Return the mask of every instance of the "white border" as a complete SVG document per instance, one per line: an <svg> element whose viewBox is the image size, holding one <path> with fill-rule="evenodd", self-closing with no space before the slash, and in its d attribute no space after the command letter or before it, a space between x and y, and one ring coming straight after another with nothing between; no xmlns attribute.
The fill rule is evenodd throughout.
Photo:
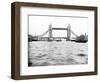
<svg viewBox="0 0 100 82"><path fill-rule="evenodd" d="M20 34L21 32L20 43L21 43L20 46L20 52L21 50L20 55L20 75L34 75L47 74L62 73L67 73L82 72L88 72L92 71L93 73L94 69L94 11L82 10L77 10L61 9L56 9L52 8L54 9L44 8L39 8L33 7L35 8L29 7L21 7L20 10L20 17L21 15L20 20L21 20L20 23ZM27 62L28 64L28 37L27 33L28 35L28 30L27 25L28 27L27 19L27 15L30 14L34 14L49 15L59 15L66 16L66 14L70 16L70 15L73 16L83 16L88 17L88 39L89 37L88 46L88 64L80 65L73 65L57 66L50 66L34 67L28 67Z"/></svg>

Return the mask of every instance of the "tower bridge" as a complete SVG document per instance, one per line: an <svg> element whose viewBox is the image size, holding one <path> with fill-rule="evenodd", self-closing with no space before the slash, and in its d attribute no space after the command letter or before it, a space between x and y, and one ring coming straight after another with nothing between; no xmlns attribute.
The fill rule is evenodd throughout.
<svg viewBox="0 0 100 82"><path fill-rule="evenodd" d="M71 34L73 34L76 38L77 36L71 29L71 25L70 24L65 28L57 27L53 27L51 23L49 26L49 29L42 34L35 37L36 39L42 41L40 40L52 41L57 40L58 41L64 39L68 41L72 40L71 39ZM68 37L54 37L53 34L53 30L66 30L66 36ZM44 34L45 36L48 32L49 34L49 36L48 37L44 37Z"/></svg>

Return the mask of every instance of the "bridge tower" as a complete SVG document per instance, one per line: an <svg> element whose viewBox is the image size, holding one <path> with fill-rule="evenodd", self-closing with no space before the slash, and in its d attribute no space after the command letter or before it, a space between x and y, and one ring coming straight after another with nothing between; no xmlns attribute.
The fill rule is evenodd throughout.
<svg viewBox="0 0 100 82"><path fill-rule="evenodd" d="M53 38L52 33L52 24L50 24L49 27L49 41L52 41L53 40L52 36Z"/></svg>
<svg viewBox="0 0 100 82"><path fill-rule="evenodd" d="M71 27L70 23L67 27L67 40L70 40L71 38Z"/></svg>

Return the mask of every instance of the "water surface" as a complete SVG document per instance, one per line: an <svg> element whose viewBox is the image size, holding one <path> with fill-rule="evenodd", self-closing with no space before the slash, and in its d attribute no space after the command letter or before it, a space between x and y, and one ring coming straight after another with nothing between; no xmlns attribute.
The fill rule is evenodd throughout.
<svg viewBox="0 0 100 82"><path fill-rule="evenodd" d="M29 52L28 61L29 59L28 64L30 66L42 66L57 65L72 65L83 64L87 64L88 62L88 43L79 43L68 41L64 41L58 42L54 41L50 42L44 41L32 41L34 42L29 42L29 49L28 54Z"/></svg>

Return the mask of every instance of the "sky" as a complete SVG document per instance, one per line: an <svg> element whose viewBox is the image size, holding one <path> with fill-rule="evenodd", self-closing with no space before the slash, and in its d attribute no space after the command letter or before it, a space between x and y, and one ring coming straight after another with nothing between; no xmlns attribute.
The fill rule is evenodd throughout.
<svg viewBox="0 0 100 82"><path fill-rule="evenodd" d="M76 17L72 16L74 17L68 16L64 17L66 16L57 16L49 15L51 16L43 15L29 15L28 18L28 22L29 34L34 35L32 36L37 35L41 35L46 31L49 29L49 25L51 24L53 29L53 27L56 28L67 28L69 24L71 26L71 30L76 34L79 35L83 34L88 33L88 28L87 30L88 26L88 18L86 17ZM55 37L59 36L60 37L66 37L67 35L67 31L65 30L53 30L53 36ZM73 33L72 35L71 33L71 37L74 37ZM48 32L47 34L44 36L48 36Z"/></svg>

